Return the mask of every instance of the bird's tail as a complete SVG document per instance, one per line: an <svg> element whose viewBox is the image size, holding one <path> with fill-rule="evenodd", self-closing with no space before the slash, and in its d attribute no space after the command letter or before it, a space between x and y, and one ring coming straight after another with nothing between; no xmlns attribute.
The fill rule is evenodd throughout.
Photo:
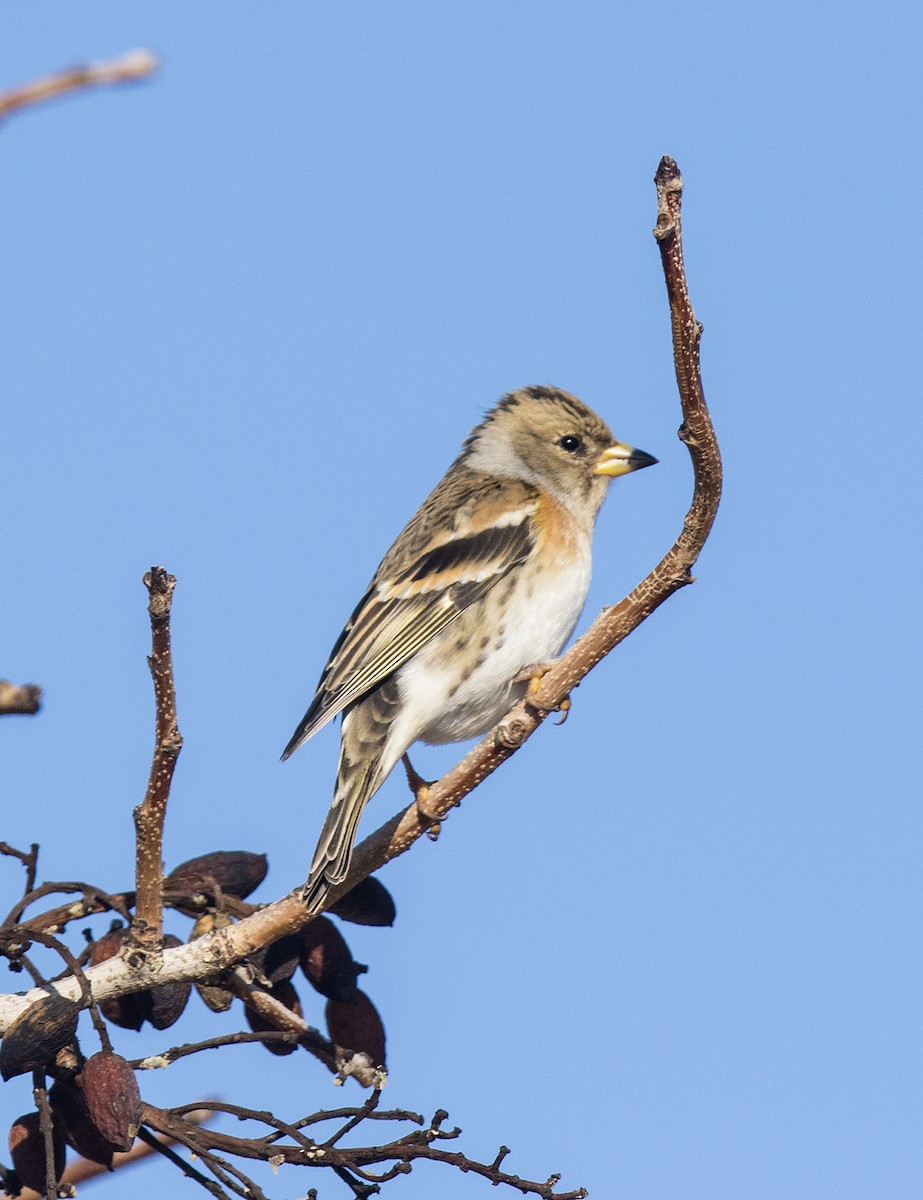
<svg viewBox="0 0 923 1200"><path fill-rule="evenodd" d="M396 685L391 680L377 689L347 713L343 719L338 773L332 803L324 823L302 894L304 902L310 912L319 911L332 888L342 882L348 872L357 828L366 803L378 789L405 749L406 745L392 746L393 716L398 697Z"/></svg>

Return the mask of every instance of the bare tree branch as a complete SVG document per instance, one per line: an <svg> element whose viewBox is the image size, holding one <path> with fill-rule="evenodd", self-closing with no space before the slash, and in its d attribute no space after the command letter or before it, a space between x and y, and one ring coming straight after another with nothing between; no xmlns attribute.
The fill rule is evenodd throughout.
<svg viewBox="0 0 923 1200"><path fill-rule="evenodd" d="M443 1130L441 1126L449 1114L440 1109L426 1125L382 1145L359 1147L342 1147L334 1144L336 1139L321 1144L297 1134L297 1127L280 1121L273 1114L222 1104L214 1107L237 1117L262 1122L274 1131L267 1137L244 1138L209 1129L192 1130L185 1127L184 1107L166 1111L145 1104L143 1121L148 1127L175 1138L204 1160L209 1152L271 1163L274 1167L284 1164L331 1168L353 1186L351 1179L379 1183L407 1172L416 1160L434 1161L483 1177L495 1185L503 1184L543 1200L580 1200L587 1195L583 1189L564 1192L554 1191L561 1177L553 1174L545 1181L533 1181L502 1171L500 1165L509 1152L504 1146L491 1163L482 1163L461 1153L442 1149L437 1143L457 1139L460 1129ZM372 1105L368 1103L351 1113L350 1130L371 1114ZM389 1163L384 1173L372 1173L368 1168ZM417 1121L415 1113L393 1119ZM291 1142L279 1141L280 1131L293 1138ZM367 1189L356 1189L356 1195L369 1194Z"/></svg>
<svg viewBox="0 0 923 1200"><path fill-rule="evenodd" d="M54 925L62 927L73 920L80 920L93 913L115 911L128 922L130 918L129 908L134 902L134 893L121 893L112 895L93 885L80 881L49 881L38 887L34 887L34 875L33 871L30 888L7 915L2 924L18 923L28 907L48 895L82 893L80 900L49 910L22 923L28 927L55 932ZM18 856L19 852L12 852Z"/></svg>
<svg viewBox="0 0 923 1200"><path fill-rule="evenodd" d="M134 810L136 837L136 906L132 929L133 940L139 945L149 950L159 946L162 935L163 877L162 844L166 809L173 773L182 745L177 719L170 633L170 616L172 595L176 580L161 567L152 567L143 580L150 597L148 609L151 623L152 653L148 661L154 684L156 703L156 724L155 747L147 790L142 804Z"/></svg>
<svg viewBox="0 0 923 1200"><path fill-rule="evenodd" d="M139 80L149 75L156 69L157 63L155 56L148 50L135 50L109 61L71 68L9 90L0 94L0 120L21 109L84 88Z"/></svg>

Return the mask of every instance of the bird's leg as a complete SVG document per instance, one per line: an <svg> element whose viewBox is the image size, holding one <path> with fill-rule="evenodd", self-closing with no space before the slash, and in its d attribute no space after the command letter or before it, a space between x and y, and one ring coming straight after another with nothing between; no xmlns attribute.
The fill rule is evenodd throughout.
<svg viewBox="0 0 923 1200"><path fill-rule="evenodd" d="M562 725L566 720L573 705L569 695L563 699L559 705L554 707L549 710L535 704L535 700L543 677L555 664L558 660L554 659L543 663L538 663L529 665L515 677L514 682L521 682L528 681L528 686L524 700L535 707L540 707L545 711L553 711L560 712L561 717L555 724Z"/></svg>
<svg viewBox="0 0 923 1200"><path fill-rule="evenodd" d="M427 830L427 836L434 841L438 838L441 828L441 818L429 811L427 807L430 787L434 781L424 780L414 768L406 752L401 759L404 766L409 786L414 795L418 814L429 826Z"/></svg>

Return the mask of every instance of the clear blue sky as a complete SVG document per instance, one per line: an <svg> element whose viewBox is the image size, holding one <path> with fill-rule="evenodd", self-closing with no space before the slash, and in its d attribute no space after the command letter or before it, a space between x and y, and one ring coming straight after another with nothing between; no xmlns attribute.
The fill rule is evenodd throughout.
<svg viewBox="0 0 923 1200"><path fill-rule="evenodd" d="M487 406L514 386L548 382L576 392L661 465L614 484L598 529L589 615L633 586L674 540L691 490L690 463L674 432L679 420L650 179L663 152L676 157L685 176L687 259L697 314L704 323L703 372L728 471L725 500L692 587L673 598L579 688L568 724L546 729L451 818L436 846L424 841L382 875L400 907L394 930L347 930L390 1036L389 1104L450 1111L469 1153L489 1160L505 1141L511 1170L634 1200L902 1200L921 1192L921 1007L919 249L920 13L915 6L559 3L200 5L85 2L79 5L6 5L0 18L0 82L6 86L73 63L149 45L163 60L149 84L81 95L22 114L2 128L3 477L0 675L45 686L43 715L0 724L3 839L42 842L42 876L131 886L133 808L145 790L153 728L143 570L158 562L178 576L173 618L183 750L167 823L167 863L218 847L266 851L272 872L257 898L269 899L301 881L332 789L337 737L331 728L282 766L277 758L307 704L331 643L382 554ZM292 1116L345 1100L313 1062L239 1048L141 1079L158 1104L218 1093ZM482 1181L421 1168L389 1189L395 1200L493 1196ZM128 1056L234 1026L195 1005L172 1032L119 1038ZM273 1197L347 1195L340 1182L291 1171L267 1185ZM132 1177L133 1196L198 1194L163 1166ZM370 806L367 831L406 801L395 777ZM25 1080L2 1089L2 1122L30 1106ZM417 766L434 776L455 759L453 748L420 753ZM18 895L22 873L1 863L3 895ZM309 1020L322 1014L304 985Z"/></svg>

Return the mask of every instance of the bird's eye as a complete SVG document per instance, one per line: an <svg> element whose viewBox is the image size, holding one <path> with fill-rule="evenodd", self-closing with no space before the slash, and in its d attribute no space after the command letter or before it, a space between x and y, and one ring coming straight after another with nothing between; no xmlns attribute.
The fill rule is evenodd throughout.
<svg viewBox="0 0 923 1200"><path fill-rule="evenodd" d="M571 435L564 435L558 442L562 449L568 453L576 453L581 449L582 445L581 441L577 436Z"/></svg>

